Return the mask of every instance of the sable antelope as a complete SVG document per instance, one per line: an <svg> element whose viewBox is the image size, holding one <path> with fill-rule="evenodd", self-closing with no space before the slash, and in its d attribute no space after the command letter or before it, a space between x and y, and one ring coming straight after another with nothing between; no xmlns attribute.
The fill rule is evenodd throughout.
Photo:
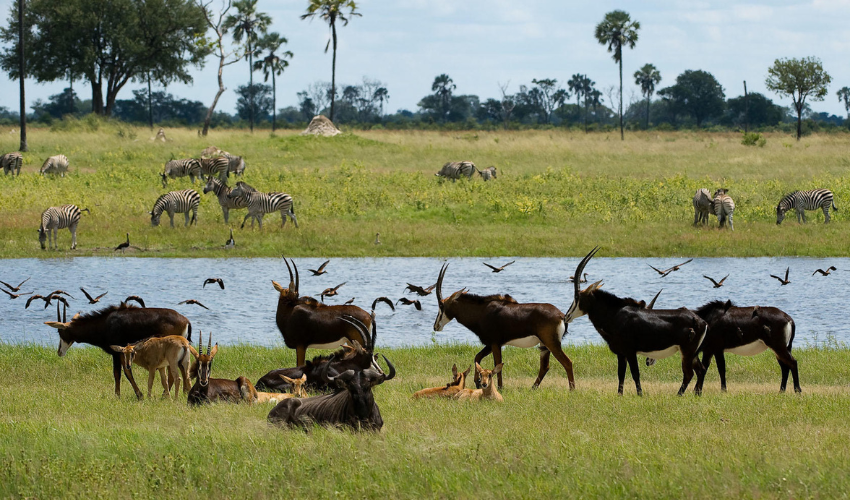
<svg viewBox="0 0 850 500"><path fill-rule="evenodd" d="M491 269L493 273L498 273L502 271L508 266L514 263L516 261L512 261L499 267L496 267L491 265L487 263L482 263L486 266Z"/></svg>
<svg viewBox="0 0 850 500"><path fill-rule="evenodd" d="M211 347L211 333L205 355L202 349L202 333L199 332L199 342L197 351L194 347L189 346L190 351L195 360L190 368L190 377L197 380L188 392L188 404L195 406L216 401L236 402L245 401L251 404L257 400L257 392L252 383L246 377L241 376L234 380L210 378L212 362L218 351L218 343Z"/></svg>
<svg viewBox="0 0 850 500"><path fill-rule="evenodd" d="M280 378L286 383L292 386L292 389L291 393L274 392L257 392L257 403L263 403L267 402L275 404L286 399L295 397L298 398L305 398L309 396L304 388L308 376L303 375L299 378L293 379L281 374Z"/></svg>
<svg viewBox="0 0 850 500"><path fill-rule="evenodd" d="M45 301L46 304L48 302L48 298L38 294L29 297L26 303L25 309L28 309L32 301L33 301L37 299L41 299Z"/></svg>
<svg viewBox="0 0 850 500"><path fill-rule="evenodd" d="M341 319L343 315L351 315L368 327L372 324L372 318L365 310L353 305L326 305L308 296L299 296L299 279L297 267L293 260L291 268L289 261L284 258L290 277L289 287L285 288L273 280L272 285L280 293L276 314L276 323L287 347L296 350L297 366L304 366L307 348L331 349L339 346L346 342L356 341L361 345L366 345L366 341L356 328ZM377 303L377 299L372 305L373 312ZM292 267L295 270L294 278Z"/></svg>
<svg viewBox="0 0 850 500"><path fill-rule="evenodd" d="M327 260L325 262L321 264L317 270L309 269L308 269L312 274L313 276L317 276L328 273L324 270L327 265L331 261Z"/></svg>
<svg viewBox="0 0 850 500"><path fill-rule="evenodd" d="M415 293L420 296L426 296L431 294L434 289L437 285L435 284L426 288L422 287L408 283L406 289L407 291Z"/></svg>
<svg viewBox="0 0 850 500"><path fill-rule="evenodd" d="M548 371L550 354L554 354L566 371L571 391L575 386L572 363L561 347L561 342L566 330L565 316L558 308L551 304L539 303L519 303L509 295L498 295L480 296L467 293L465 289L459 290L443 300L442 291L442 283L449 263L441 268L436 287L436 293L439 309L434 325L434 331L441 331L453 318L477 335L485 347L474 356L475 363L480 363L482 359L492 352L495 364L502 364L501 347L507 345L525 348L540 346L540 370L532 388L537 388ZM498 372L499 387L502 387L502 373ZM476 387L480 383L476 372Z"/></svg>
<svg viewBox="0 0 850 500"><path fill-rule="evenodd" d="M630 367L638 395L642 395L637 354L654 359L662 359L680 351L682 359L683 382L677 394L683 395L696 370L699 384L703 379L705 370L696 358L697 352L708 330L708 324L696 314L684 308L673 310L658 310L646 308L645 303L629 298L621 298L600 289L603 282L599 281L580 291L579 283L574 283L574 299L564 320L568 323L586 314L597 331L607 343L610 350L618 356L618 374L619 382L618 393L622 395L626 366ZM580 275L589 261L600 248L596 246L578 265L575 275Z"/></svg>
<svg viewBox="0 0 850 500"><path fill-rule="evenodd" d="M225 289L224 283L222 279L220 278L209 278L204 281L202 288L205 288L206 284L210 284L217 283L223 291L223 289Z"/></svg>
<svg viewBox="0 0 850 500"><path fill-rule="evenodd" d="M587 283L587 277L588 273L584 273L584 275L579 279L579 283ZM576 277L574 276L570 276L568 280L570 282L574 282L576 281Z"/></svg>
<svg viewBox="0 0 850 500"><path fill-rule="evenodd" d="M123 255L126 248L130 247L129 237L129 233L126 233L126 241L122 243L115 247L114 251L121 250Z"/></svg>
<svg viewBox="0 0 850 500"><path fill-rule="evenodd" d="M4 289L0 288L0 292L1 291L9 295L10 300L16 299L22 296L26 295L30 295L34 292L31 292L15 294L11 292Z"/></svg>
<svg viewBox="0 0 850 500"><path fill-rule="evenodd" d="M345 302L344 305L351 305L354 301L356 297L352 297L352 298Z"/></svg>
<svg viewBox="0 0 850 500"><path fill-rule="evenodd" d="M140 297L135 295L131 295L126 298L122 303L123 304L132 300L132 301L136 301L142 308L146 308L144 300ZM191 337L188 338L191 340Z"/></svg>
<svg viewBox="0 0 850 500"><path fill-rule="evenodd" d="M147 308L140 308L130 305L123 304L116 306L111 306L83 315L76 314L69 322L44 322L49 326L58 329L60 340L57 355L64 356L70 346L75 343L86 343L100 348L113 357L113 373L115 381L115 394L120 396L121 366L121 356L111 350L111 345L128 345L148 337L161 337L171 335L179 335L191 340L191 324L188 319L171 309ZM131 380L135 393L140 394L138 388Z"/></svg>
<svg viewBox="0 0 850 500"><path fill-rule="evenodd" d="M231 227L230 232L230 236L229 238L224 245L226 249L231 249L235 247L235 241L233 238L233 230Z"/></svg>
<svg viewBox="0 0 850 500"><path fill-rule="evenodd" d="M453 397L459 400L469 400L478 401L487 399L491 399L503 403L503 399L492 379L493 375L501 373L502 367L502 363L497 364L493 370L489 370L483 369L480 365L476 363L475 368L481 383L481 389L464 389L455 394Z"/></svg>
<svg viewBox="0 0 850 500"><path fill-rule="evenodd" d="M188 304L192 304L197 305L205 309L209 310L210 309L198 301L193 299L190 299L179 302L178 305Z"/></svg>
<svg viewBox="0 0 850 500"><path fill-rule="evenodd" d="M421 311L423 309L419 300L411 300L404 297L401 297L396 303L400 302L404 305L413 305L417 310Z"/></svg>
<svg viewBox="0 0 850 500"><path fill-rule="evenodd" d="M729 275L727 274L724 278L719 281L719 282L714 280L714 279L705 275L703 276L706 280L707 279L713 283L713 288L718 288L722 287L724 282Z"/></svg>
<svg viewBox="0 0 850 500"><path fill-rule="evenodd" d="M464 371L459 373L456 364L453 364L452 369L453 378L451 382L441 387L428 388L420 390L414 393L412 397L415 399L437 397L452 397L461 391L465 389L466 378L471 370L471 366Z"/></svg>
<svg viewBox="0 0 850 500"><path fill-rule="evenodd" d="M790 267L787 267L784 279L779 277L780 276L773 275L769 275L772 277L780 281L782 287L783 286L784 286L791 283L789 279L789 275Z"/></svg>
<svg viewBox="0 0 850 500"><path fill-rule="evenodd" d="M812 275L813 276L818 273L819 273L823 276L827 276L833 271L837 270L835 266L830 266L826 271L819 269L815 270Z"/></svg>
<svg viewBox="0 0 850 500"><path fill-rule="evenodd" d="M108 292L108 291L101 294L94 298L87 292L81 287L80 288L80 289L89 301L89 304L93 304L98 303L101 298L105 296Z"/></svg>
<svg viewBox="0 0 850 500"><path fill-rule="evenodd" d="M122 367L125 375L132 386L136 387L131 367L135 363L149 371L147 399L151 398L152 388L156 372L159 372L160 378L163 388L163 397L170 397L170 388L176 381L175 398L179 392L182 379L184 394L188 394L190 388L188 374L190 358L190 342L181 336L172 335L161 337L152 337L123 347L116 345L109 346L113 351L120 354ZM141 392L137 392L138 399L143 399ZM180 374L178 379L178 369Z"/></svg>
<svg viewBox="0 0 850 500"><path fill-rule="evenodd" d="M334 287L325 289L320 295L322 302L323 302L324 297L326 297L337 296L338 294L337 290L342 286L346 284L346 282L344 282Z"/></svg>
<svg viewBox="0 0 850 500"><path fill-rule="evenodd" d="M26 283L30 279L29 277L23 281L16 287L13 286L5 282L1 281L0 280L0 284L2 284L9 288L11 292L17 292L21 290L22 285Z"/></svg>
<svg viewBox="0 0 850 500"><path fill-rule="evenodd" d="M702 363L706 369L710 366L711 358L715 356L721 383L721 390L726 392L726 376L725 353L731 353L747 356L752 356L769 349L773 350L782 372L780 392L785 392L789 371L792 375L795 392L801 392L798 374L798 363L791 353L792 345L795 335L795 323L789 315L779 309L771 307L735 307L731 301L712 301L694 311L709 324L709 330L701 347L703 354ZM702 391L702 381L698 381L696 391Z"/></svg>
<svg viewBox="0 0 850 500"><path fill-rule="evenodd" d="M661 277L665 277L671 273L679 270L681 266L691 262L694 259L689 259L689 260L662 271L650 265L651 268L661 275Z"/></svg>

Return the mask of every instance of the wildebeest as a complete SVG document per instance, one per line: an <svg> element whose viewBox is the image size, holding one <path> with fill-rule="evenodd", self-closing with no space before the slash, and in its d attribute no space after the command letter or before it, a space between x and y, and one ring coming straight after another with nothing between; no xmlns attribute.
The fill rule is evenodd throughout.
<svg viewBox="0 0 850 500"><path fill-rule="evenodd" d="M218 351L218 345L211 346L211 333L205 354L202 349L202 333L199 333L198 350L189 345L190 351L195 360L190 369L190 377L197 379L188 394L188 404L194 406L217 401L236 402L244 401L250 403L256 402L258 398L256 389L246 377L241 376L234 380L210 378L212 362Z"/></svg>
<svg viewBox="0 0 850 500"><path fill-rule="evenodd" d="M187 318L171 309L151 308L140 308L123 303L82 315L76 314L70 322L49 321L44 323L59 330L60 341L57 354L62 357L73 343L86 343L100 348L113 357L113 370L116 396L120 396L121 370L121 355L111 349L112 345L127 345L149 337L161 337L171 335L177 335L185 337L191 341L191 324ZM131 381L136 394L140 393L138 387Z"/></svg>

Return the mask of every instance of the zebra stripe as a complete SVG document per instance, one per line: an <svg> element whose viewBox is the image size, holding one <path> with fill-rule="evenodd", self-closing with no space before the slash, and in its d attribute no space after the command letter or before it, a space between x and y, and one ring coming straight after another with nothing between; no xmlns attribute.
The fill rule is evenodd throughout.
<svg viewBox="0 0 850 500"><path fill-rule="evenodd" d="M479 173L485 182L491 179L496 179L497 177L496 167L492 166L479 171Z"/></svg>
<svg viewBox="0 0 850 500"><path fill-rule="evenodd" d="M59 229L68 228L72 235L72 244L71 249L76 249L76 229L81 216L81 210L75 205L70 204L57 207L50 207L43 212L41 218L41 225L39 229L39 240L42 250L46 249L45 242L49 240L50 249L56 248L58 250L57 238Z"/></svg>
<svg viewBox="0 0 850 500"><path fill-rule="evenodd" d="M242 176L246 167L244 159L240 156L236 156L222 150L222 154L227 158L229 162L228 173L232 172L235 175Z"/></svg>
<svg viewBox="0 0 850 500"><path fill-rule="evenodd" d="M189 211L193 212L191 222L196 224L198 207L200 202L200 195L194 190L188 189L179 191L172 191L159 197L155 203L152 212L150 212L152 226L158 226L163 212L167 212L169 216L172 229L174 226L174 213L184 213L185 217L185 226L190 224Z"/></svg>
<svg viewBox="0 0 850 500"><path fill-rule="evenodd" d="M229 160L224 156L210 157L212 158L203 157L199 160L202 174L208 176L217 176L222 182L226 182L229 171Z"/></svg>
<svg viewBox="0 0 850 500"><path fill-rule="evenodd" d="M206 194L211 191L216 195L223 212L225 223L229 222L229 209L240 209L248 207L248 200L243 196L229 197L232 189L214 177L209 177L203 191Z"/></svg>
<svg viewBox="0 0 850 500"><path fill-rule="evenodd" d="M830 223L830 217L829 211L830 207L837 212L838 210L834 203L833 193L829 190L825 189L815 189L817 190L799 191L793 192L785 196L779 203L776 209L777 215L777 225L781 224L785 217L785 213L792 209L796 210L798 223L806 223L805 210L813 210L822 209L825 217L825 223Z"/></svg>
<svg viewBox="0 0 850 500"><path fill-rule="evenodd" d="M44 163L40 170L41 174L59 174L63 178L68 169L69 163L68 158L64 155L56 155L48 158Z"/></svg>
<svg viewBox="0 0 850 500"><path fill-rule="evenodd" d="M439 172L434 175L441 177L452 179L454 181L462 176L465 176L470 179L477 170L473 162L469 161L462 161L460 162L449 162L445 164Z"/></svg>
<svg viewBox="0 0 850 500"><path fill-rule="evenodd" d="M198 177L198 178L202 177L201 164L197 159L189 158L190 159L171 160L166 163L163 171L160 175L162 179L163 188L167 186L167 178L174 178L189 176L193 185L195 182L195 178Z"/></svg>
<svg viewBox="0 0 850 500"><path fill-rule="evenodd" d="M723 228L728 219L730 229L734 231L733 218L733 213L735 208L735 204L731 197L727 195L727 189L718 189L715 193L713 203L715 215L716 215L719 221L719 227Z"/></svg>
<svg viewBox="0 0 850 500"><path fill-rule="evenodd" d="M707 224L708 220L709 212L714 212L713 200L708 189L704 188L699 188L693 198L693 205L695 214L694 219L694 223L695 227L699 223Z"/></svg>
<svg viewBox="0 0 850 500"><path fill-rule="evenodd" d="M284 227L287 215L291 218L297 229L298 226L297 219L294 213L293 201L290 195L283 193L274 192L270 193L261 193L245 183L240 181L228 196L232 198L241 197L245 197L248 201L248 213L243 220L242 227L243 229L248 218L252 217L252 229L255 219L259 224L260 229L262 229L262 219L265 214L280 211L282 219L282 227Z"/></svg>
<svg viewBox="0 0 850 500"><path fill-rule="evenodd" d="M0 157L0 165L3 169L4 175L8 175L10 172L14 175L20 175L20 170L21 170L23 158L21 152L10 152Z"/></svg>

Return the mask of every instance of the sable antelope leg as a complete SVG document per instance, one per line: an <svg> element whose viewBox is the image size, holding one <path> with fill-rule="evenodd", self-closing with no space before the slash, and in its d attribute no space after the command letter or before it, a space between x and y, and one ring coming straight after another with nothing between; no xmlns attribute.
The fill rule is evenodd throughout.
<svg viewBox="0 0 850 500"><path fill-rule="evenodd" d="M113 355L113 371L115 383L115 395L120 398L121 367L121 360L119 355Z"/></svg>
<svg viewBox="0 0 850 500"><path fill-rule="evenodd" d="M306 352L306 348L302 346L298 346L297 348L296 346L296 355L297 359L296 366L300 367L305 365Z"/></svg>
<svg viewBox="0 0 850 500"><path fill-rule="evenodd" d="M160 380L163 386L164 391L163 396L167 395L167 378L165 375L163 367L158 369L149 370L147 398L151 400L152 394L152 388L157 372L160 374Z"/></svg>
<svg viewBox="0 0 850 500"><path fill-rule="evenodd" d="M705 371L702 378L700 380L699 377L695 389L695 393L701 394L703 388L704 382L704 374L707 373L709 366L710 368L711 360L714 354L708 351L703 351L702 365Z"/></svg>
<svg viewBox="0 0 850 500"><path fill-rule="evenodd" d="M573 364L571 360L563 351L559 344L554 344L551 346L546 346L554 355L564 368L568 376L569 386L571 391L575 389L575 383L573 369Z"/></svg>
<svg viewBox="0 0 850 500"><path fill-rule="evenodd" d="M719 351L715 356L719 375L721 382L721 392L727 392L726 381L726 370L725 355L723 351Z"/></svg>
<svg viewBox="0 0 850 500"><path fill-rule="evenodd" d="M540 367L539 371L538 376L531 389L537 389L547 373L549 369L550 354L551 354L550 350L544 346L540 346Z"/></svg>
<svg viewBox="0 0 850 500"><path fill-rule="evenodd" d="M678 396L682 396L686 390L693 377L694 373L694 354L687 355L682 351L682 361L683 381L681 386L677 394Z"/></svg>
<svg viewBox="0 0 850 500"><path fill-rule="evenodd" d="M484 357L488 356L492 351L492 346L485 346L482 350L477 353L474 359L476 363L480 364ZM476 385L476 388L480 388L480 376L476 370L474 381Z"/></svg>
<svg viewBox="0 0 850 500"><path fill-rule="evenodd" d="M494 362L494 366L497 366L502 363L501 345L495 344L492 347ZM498 389L502 389L503 385L502 376L502 371L500 370L498 374Z"/></svg>
<svg viewBox="0 0 850 500"><path fill-rule="evenodd" d="M627 365L626 356L618 354L618 395L622 396L624 389L624 382Z"/></svg>
<svg viewBox="0 0 850 500"><path fill-rule="evenodd" d="M642 388L640 383L640 379L639 366L637 360L637 356L635 352L628 354L627 359L632 377L635 383L636 387L637 395L642 397Z"/></svg>
<svg viewBox="0 0 850 500"><path fill-rule="evenodd" d="M784 392L786 388L789 370L793 378L795 392L801 392L801 388L799 382L797 365L797 361L791 354L788 348L781 350L774 350L778 362L782 370L782 381L780 389L780 392Z"/></svg>

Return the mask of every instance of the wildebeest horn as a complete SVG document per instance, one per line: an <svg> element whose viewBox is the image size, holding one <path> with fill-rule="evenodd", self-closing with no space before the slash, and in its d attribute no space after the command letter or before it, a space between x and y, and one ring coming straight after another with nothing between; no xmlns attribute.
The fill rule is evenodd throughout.
<svg viewBox="0 0 850 500"><path fill-rule="evenodd" d="M598 251L601 247L596 246L580 261L573 276L575 276L574 285L574 300L565 317L570 320L571 316L578 305L580 289L579 278L582 274L586 265L589 261Z"/></svg>
<svg viewBox="0 0 850 500"><path fill-rule="evenodd" d="M394 378L396 374L396 370L393 364L387 359L385 355L381 354L381 355L387 364L390 370L389 374L385 377L383 381L385 381L390 380Z"/></svg>
<svg viewBox="0 0 850 500"><path fill-rule="evenodd" d="M445 263L441 268L438 278L436 289L436 296L438 300L438 305L440 305L443 300L441 287L445 273L449 264Z"/></svg>
<svg viewBox="0 0 850 500"><path fill-rule="evenodd" d="M657 299L660 295L660 294L663 290L663 287L654 297L650 303L646 307L646 309L653 309L654 306Z"/></svg>
<svg viewBox="0 0 850 500"><path fill-rule="evenodd" d="M321 378L324 382L328 383L333 382L336 378L336 376L332 377L328 376L328 372L331 364L335 359L337 355L333 355L325 364L321 372Z"/></svg>

